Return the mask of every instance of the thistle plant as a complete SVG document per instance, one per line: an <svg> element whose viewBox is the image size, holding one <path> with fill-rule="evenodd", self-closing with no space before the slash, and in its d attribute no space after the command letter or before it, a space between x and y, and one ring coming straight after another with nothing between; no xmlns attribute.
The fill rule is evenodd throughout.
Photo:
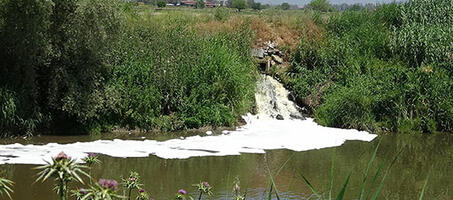
<svg viewBox="0 0 453 200"><path fill-rule="evenodd" d="M136 172L131 171L129 177L125 179L123 179L123 181L122 185L124 185L124 189L127 190L128 194L127 195L127 199L130 200L131 198L132 191L135 189L140 190L142 185L139 181L139 174ZM125 191L124 190L123 195L125 195Z"/></svg>
<svg viewBox="0 0 453 200"><path fill-rule="evenodd" d="M85 190L81 188L78 192L74 192L74 196L75 196L80 200L107 200L124 199L124 197L120 195L116 194L116 192L118 188L118 184L116 180L108 179L99 179L99 181L89 189Z"/></svg>
<svg viewBox="0 0 453 200"><path fill-rule="evenodd" d="M194 184L193 186L197 187L198 191L200 192L199 195L198 200L201 200L201 198L203 194L207 194L208 196L212 196L212 190L211 192L212 187L210 186L208 182L201 182L198 184Z"/></svg>
<svg viewBox="0 0 453 200"><path fill-rule="evenodd" d="M77 164L75 160L70 157L63 152L60 152L57 156L52 158L52 162L45 161L46 164L33 169L42 170L38 173L38 177L35 182L41 181L42 183L51 177L53 177L56 182L55 189L61 200L68 200L68 184L74 180L80 183L85 184L79 174L83 175L89 178L91 176L81 169L88 167L83 165Z"/></svg>
<svg viewBox="0 0 453 200"><path fill-rule="evenodd" d="M178 200L193 200L193 198L187 194L187 193L184 189L180 189L176 195L175 199Z"/></svg>
<svg viewBox="0 0 453 200"><path fill-rule="evenodd" d="M240 194L240 181L238 177L236 177L236 179L233 184L233 190L234 196L234 200L245 200L246 198L245 199L245 194L243 195Z"/></svg>
<svg viewBox="0 0 453 200"><path fill-rule="evenodd" d="M11 188L11 186L15 183L7 179L3 178L0 177L0 196L6 195L7 196L11 199L12 199L11 194L14 191Z"/></svg>
<svg viewBox="0 0 453 200"><path fill-rule="evenodd" d="M98 158L98 156L94 153L88 153L87 157L86 157L82 159L89 168L89 174L91 178L92 176L92 166L94 166L96 164L100 164L101 162ZM92 184L92 180L90 177L90 184Z"/></svg>
<svg viewBox="0 0 453 200"><path fill-rule="evenodd" d="M139 189L138 192L139 194L137 195L136 200L152 200L152 198L150 198L148 193L143 189Z"/></svg>

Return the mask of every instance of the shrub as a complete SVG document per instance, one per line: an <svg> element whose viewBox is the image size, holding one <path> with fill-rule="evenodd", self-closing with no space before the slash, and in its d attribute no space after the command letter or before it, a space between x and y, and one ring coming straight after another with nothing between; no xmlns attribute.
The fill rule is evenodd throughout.
<svg viewBox="0 0 453 200"><path fill-rule="evenodd" d="M290 9L290 5L287 3L282 3L280 6L281 9L285 10L289 10Z"/></svg>
<svg viewBox="0 0 453 200"><path fill-rule="evenodd" d="M314 10L321 11L321 12L325 12L329 11L330 7L331 7L330 3L326 0L312 0L308 5L308 7Z"/></svg>
<svg viewBox="0 0 453 200"><path fill-rule="evenodd" d="M201 0L197 0L196 5L195 3L195 8L196 8L200 9L205 8L205 2Z"/></svg>
<svg viewBox="0 0 453 200"><path fill-rule="evenodd" d="M264 7L260 4L262 3L257 2L253 2L251 6L252 9L255 10L262 10L263 8Z"/></svg>
<svg viewBox="0 0 453 200"><path fill-rule="evenodd" d="M214 14L215 19L219 21L224 21L228 20L231 16L230 10L229 9L220 7L221 8L216 8Z"/></svg>
<svg viewBox="0 0 453 200"><path fill-rule="evenodd" d="M232 7L233 8L235 8L239 10L240 11L247 8L247 2L244 0L233 0Z"/></svg>
<svg viewBox="0 0 453 200"><path fill-rule="evenodd" d="M373 129L369 126L374 124L374 117L372 112L372 107L374 99L370 89L369 89L371 82L365 78L358 79L350 86L346 86L335 88L334 92L329 94L325 97L326 101L316 110L315 115L321 125L348 128L352 128L369 130Z"/></svg>
<svg viewBox="0 0 453 200"><path fill-rule="evenodd" d="M166 7L166 2L162 0L158 0L160 1L157 1L157 5L159 8L163 8Z"/></svg>

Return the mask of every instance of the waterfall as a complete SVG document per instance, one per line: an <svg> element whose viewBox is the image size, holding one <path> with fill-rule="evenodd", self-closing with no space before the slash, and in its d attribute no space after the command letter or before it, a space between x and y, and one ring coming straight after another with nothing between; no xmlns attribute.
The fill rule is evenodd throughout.
<svg viewBox="0 0 453 200"><path fill-rule="evenodd" d="M261 75L257 83L257 91L255 95L257 116L262 117L267 117L281 119L302 119L304 118L301 113L301 109L293 102L288 99L289 91L279 82L270 76L266 75Z"/></svg>

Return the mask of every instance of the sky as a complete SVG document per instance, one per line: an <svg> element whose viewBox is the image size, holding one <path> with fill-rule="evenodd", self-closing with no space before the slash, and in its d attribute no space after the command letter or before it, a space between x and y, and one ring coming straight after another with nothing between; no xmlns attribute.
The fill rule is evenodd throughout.
<svg viewBox="0 0 453 200"><path fill-rule="evenodd" d="M332 4L340 4L344 3L351 4L360 3L364 4L369 3L389 3L395 1L393 0L330 0L328 1ZM272 4L277 5L286 2L293 5L304 5L310 2L312 0L255 0L255 2L260 2L266 4ZM404 1L402 0L396 0L397 2L400 1Z"/></svg>

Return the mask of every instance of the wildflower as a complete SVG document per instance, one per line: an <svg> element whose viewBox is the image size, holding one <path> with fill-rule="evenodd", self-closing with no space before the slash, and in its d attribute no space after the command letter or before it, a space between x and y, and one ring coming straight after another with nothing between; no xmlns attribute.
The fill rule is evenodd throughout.
<svg viewBox="0 0 453 200"><path fill-rule="evenodd" d="M69 160L72 158L70 157L63 152L61 152L55 157L53 158L57 161L65 160Z"/></svg>
<svg viewBox="0 0 453 200"><path fill-rule="evenodd" d="M84 188L80 188L79 192L80 190L80 194L85 195L87 194L87 192Z"/></svg>
<svg viewBox="0 0 453 200"><path fill-rule="evenodd" d="M118 185L117 181L108 179L100 179L98 182L99 185L104 188L107 189L117 190Z"/></svg>
<svg viewBox="0 0 453 200"><path fill-rule="evenodd" d="M136 180L136 178L135 177L131 177L130 180L131 182L135 182Z"/></svg>
<svg viewBox="0 0 453 200"><path fill-rule="evenodd" d="M203 185L207 188L211 187L210 186L208 182L203 182Z"/></svg>
<svg viewBox="0 0 453 200"><path fill-rule="evenodd" d="M187 193L185 190L181 189L178 191L179 194L186 195Z"/></svg>
<svg viewBox="0 0 453 200"><path fill-rule="evenodd" d="M139 189L139 193L144 193L146 191L143 189Z"/></svg>

